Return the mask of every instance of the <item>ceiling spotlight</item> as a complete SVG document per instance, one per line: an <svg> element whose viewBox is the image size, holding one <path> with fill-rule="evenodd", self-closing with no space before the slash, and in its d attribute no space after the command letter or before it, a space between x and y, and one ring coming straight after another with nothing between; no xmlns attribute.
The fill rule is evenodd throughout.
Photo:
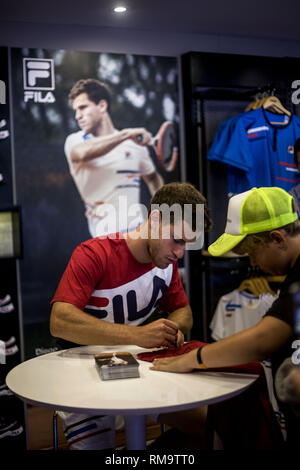
<svg viewBox="0 0 300 470"><path fill-rule="evenodd" d="M123 6L119 6L114 8L114 12L118 13L122 13L127 11L127 8Z"/></svg>

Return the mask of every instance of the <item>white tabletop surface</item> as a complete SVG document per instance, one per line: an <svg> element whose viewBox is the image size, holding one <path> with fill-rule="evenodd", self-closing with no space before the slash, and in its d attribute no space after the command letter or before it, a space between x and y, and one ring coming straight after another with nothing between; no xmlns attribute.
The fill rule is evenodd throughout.
<svg viewBox="0 0 300 470"><path fill-rule="evenodd" d="M101 352L128 351L134 354L149 351L138 347L127 346L87 346L51 353L23 362L10 371L6 379L7 386L19 397L27 403L60 410L90 413L138 415L173 411L177 411L207 404L215 403L234 396L244 390L256 380L257 375L198 371L182 374L153 371L149 370L151 363L143 361L139 361L140 378L101 381L93 356Z"/></svg>

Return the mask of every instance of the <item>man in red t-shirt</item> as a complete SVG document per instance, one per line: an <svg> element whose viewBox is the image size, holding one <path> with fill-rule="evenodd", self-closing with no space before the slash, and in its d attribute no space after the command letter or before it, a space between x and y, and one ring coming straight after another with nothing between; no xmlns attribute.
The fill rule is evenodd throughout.
<svg viewBox="0 0 300 470"><path fill-rule="evenodd" d="M64 273L52 301L50 328L52 335L77 344L86 345L103 345L134 344L145 348L168 347L175 344L181 346L184 342L184 334L188 332L192 325L192 313L178 273L177 260L183 257L186 244L194 241L199 236L197 224L199 213L204 209L204 230L209 230L211 223L205 199L193 186L187 183L171 183L162 187L152 199L147 221L135 230L126 234L111 234L105 238L101 237L88 240L76 248ZM72 449L97 449L114 447L114 425L112 417L102 417L97 419L80 415L61 413L65 423L65 433ZM172 209L177 204L181 209L181 217L176 218L172 212L166 221L161 208L163 204ZM158 307L168 313L167 317L142 325ZM185 205L190 205L189 218L185 219Z"/></svg>

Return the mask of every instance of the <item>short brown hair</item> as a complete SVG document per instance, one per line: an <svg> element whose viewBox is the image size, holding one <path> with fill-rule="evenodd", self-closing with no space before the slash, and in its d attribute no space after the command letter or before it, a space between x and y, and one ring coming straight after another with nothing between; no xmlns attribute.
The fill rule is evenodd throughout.
<svg viewBox="0 0 300 470"><path fill-rule="evenodd" d="M245 254L250 253L254 250L260 246L267 244L271 241L270 235L274 230L262 232L255 234L249 234L232 250L237 254L241 255ZM285 230L288 236L292 237L296 236L300 234L300 221L298 220L285 226L277 228L276 230Z"/></svg>
<svg viewBox="0 0 300 470"><path fill-rule="evenodd" d="M182 210L184 210L184 206L188 204L192 205L192 229L196 230L196 217L198 209L197 205L204 205L204 230L209 231L212 227L212 221L210 217L210 212L205 197L197 190L195 186L189 183L172 182L164 185L156 192L151 201L148 212L148 216L155 205L160 205L165 204L171 207L176 204L180 205ZM174 220L173 215L171 212L170 217L171 224Z"/></svg>
<svg viewBox="0 0 300 470"><path fill-rule="evenodd" d="M98 104L100 100L105 100L107 103L107 108L109 111L111 100L111 94L110 90L108 86L102 82L98 80L89 78L90 79L82 79L77 82L72 88L69 94L69 99L71 102L78 96L83 93L87 93L90 100L97 104Z"/></svg>

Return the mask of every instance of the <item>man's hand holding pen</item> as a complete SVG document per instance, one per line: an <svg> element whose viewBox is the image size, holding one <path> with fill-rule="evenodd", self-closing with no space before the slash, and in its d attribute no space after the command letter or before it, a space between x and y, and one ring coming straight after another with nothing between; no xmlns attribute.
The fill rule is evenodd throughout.
<svg viewBox="0 0 300 470"><path fill-rule="evenodd" d="M155 348L164 347L181 346L184 342L184 337L182 332L178 328L177 324L170 320L162 318L146 325L138 327L138 336L136 344L139 346L146 348L150 348L157 347Z"/></svg>

